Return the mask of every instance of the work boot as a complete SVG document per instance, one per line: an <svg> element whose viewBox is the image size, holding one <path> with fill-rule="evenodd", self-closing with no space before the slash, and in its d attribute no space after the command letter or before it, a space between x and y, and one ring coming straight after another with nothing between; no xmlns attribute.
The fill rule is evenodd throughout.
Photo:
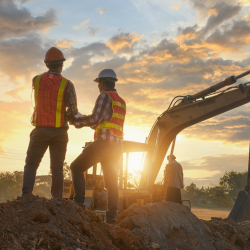
<svg viewBox="0 0 250 250"><path fill-rule="evenodd" d="M84 203L77 203L76 201L76 204L80 206L83 210L86 210L86 207Z"/></svg>
<svg viewBox="0 0 250 250"><path fill-rule="evenodd" d="M109 224L115 224L116 220L116 216L113 214L107 211L106 210L105 222Z"/></svg>

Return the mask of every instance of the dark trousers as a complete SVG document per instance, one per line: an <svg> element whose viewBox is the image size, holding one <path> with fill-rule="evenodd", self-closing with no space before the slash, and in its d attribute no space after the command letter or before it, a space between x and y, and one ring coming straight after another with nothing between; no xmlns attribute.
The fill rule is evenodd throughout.
<svg viewBox="0 0 250 250"><path fill-rule="evenodd" d="M52 176L51 194L53 198L62 198L63 190L63 165L65 158L66 151L67 147L68 139L67 129L65 128L38 127L37 127L30 133L30 141L27 152L26 163L24 169L23 182L22 193L32 193L35 181L36 172L41 161L48 147L50 152L50 165Z"/></svg>
<svg viewBox="0 0 250 250"><path fill-rule="evenodd" d="M122 143L114 143L101 139L97 139L83 150L81 154L72 162L70 168L71 168L73 184L75 193L74 200L78 203L84 203L85 197L85 180L83 172L90 168L92 166L100 162L102 167L104 178L105 186L108 191L108 210L105 215L111 216L115 216L117 211L118 205L118 173L119 161L122 155Z"/></svg>
<svg viewBox="0 0 250 250"><path fill-rule="evenodd" d="M167 190L166 201L171 202L182 204L181 194L181 190L180 188L172 187L168 187Z"/></svg>

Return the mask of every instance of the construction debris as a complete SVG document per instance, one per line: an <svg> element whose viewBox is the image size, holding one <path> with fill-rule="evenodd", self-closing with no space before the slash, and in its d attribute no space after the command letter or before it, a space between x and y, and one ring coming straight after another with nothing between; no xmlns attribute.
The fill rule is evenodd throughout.
<svg viewBox="0 0 250 250"><path fill-rule="evenodd" d="M140 207L136 203L131 206L118 217L116 225L110 225L103 221L101 215L89 210L83 210L80 206L69 200L50 200L31 195L30 195L0 204L0 249L9 250L50 250L117 249L131 250L148 249L171 249L186 250L201 249L205 250L234 249L250 249L250 221L245 221L237 223L230 219L215 218L210 221L206 221L200 220L192 213L188 207L173 203L161 202L163 203L153 203Z"/></svg>

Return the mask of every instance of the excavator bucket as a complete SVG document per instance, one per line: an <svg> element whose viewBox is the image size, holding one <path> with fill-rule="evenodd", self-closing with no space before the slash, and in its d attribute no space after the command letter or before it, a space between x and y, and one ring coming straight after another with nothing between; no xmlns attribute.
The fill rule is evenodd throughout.
<svg viewBox="0 0 250 250"><path fill-rule="evenodd" d="M250 197L249 192L245 191L239 191L236 201L233 208L230 213L228 217L231 219L232 219L237 222L243 221L248 219L250 215L248 213L250 206Z"/></svg>

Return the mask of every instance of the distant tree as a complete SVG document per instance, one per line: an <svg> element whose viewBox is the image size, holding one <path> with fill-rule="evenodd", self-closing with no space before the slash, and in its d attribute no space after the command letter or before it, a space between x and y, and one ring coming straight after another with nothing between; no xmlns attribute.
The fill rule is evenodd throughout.
<svg viewBox="0 0 250 250"><path fill-rule="evenodd" d="M229 171L231 172L225 172L224 176L220 178L219 185L224 188L224 189L226 193L231 198L236 198L239 191L244 189L245 186L247 182L247 171L243 172Z"/></svg>
<svg viewBox="0 0 250 250"><path fill-rule="evenodd" d="M9 172L1 172L0 175L0 201L2 202L7 200L11 200L15 198L21 194L22 182L23 176L23 172L21 171L14 171L13 173Z"/></svg>
<svg viewBox="0 0 250 250"><path fill-rule="evenodd" d="M6 201L7 200L11 200L15 198L21 194L22 186L23 175L23 171L16 171L12 172L1 172L0 175L0 202ZM35 184L33 190L33 194L36 195L43 197L51 198L51 171L48 175L36 176L36 179ZM64 161L63 169L64 179L71 179L71 173L69 165L65 162Z"/></svg>
<svg viewBox="0 0 250 250"><path fill-rule="evenodd" d="M68 179L71 180L72 179L71 174L70 166L66 163L68 162L64 162L63 167L63 169L64 179Z"/></svg>
<svg viewBox="0 0 250 250"><path fill-rule="evenodd" d="M192 204L196 206L200 206L204 205L212 207L232 207L237 197L239 191L244 189L247 179L247 172L241 172L231 171L226 173L221 177L219 181L219 185L212 187L205 188L203 187L200 188L195 185L197 184L192 183L184 188L182 191L182 195L183 199L187 199L191 201Z"/></svg>
<svg viewBox="0 0 250 250"><path fill-rule="evenodd" d="M36 179L33 191L34 196L35 195L37 195L41 197L51 198L51 175L43 175L39 176L36 176Z"/></svg>

